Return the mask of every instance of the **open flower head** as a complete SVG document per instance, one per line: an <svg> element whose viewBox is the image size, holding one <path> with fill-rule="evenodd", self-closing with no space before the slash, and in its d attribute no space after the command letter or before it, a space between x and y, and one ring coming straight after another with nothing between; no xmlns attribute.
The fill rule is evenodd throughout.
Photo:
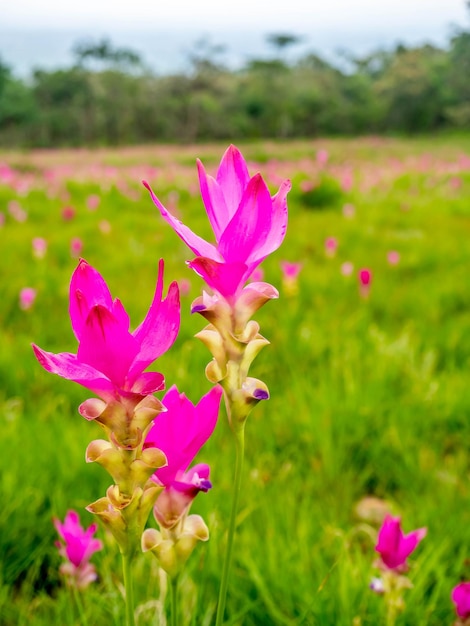
<svg viewBox="0 0 470 626"><path fill-rule="evenodd" d="M61 540L56 542L60 554L65 559L65 563L61 567L61 571L67 578L69 583L81 588L88 586L88 584L97 578L95 567L90 562L91 556L96 552L102 549L102 542L94 537L97 528L97 524L92 524L86 530L81 526L79 516L75 511L69 510L66 515L63 523L55 517L54 524Z"/></svg>
<svg viewBox="0 0 470 626"><path fill-rule="evenodd" d="M427 533L427 529L423 528L413 531L406 535L403 534L400 517L395 517L387 515L379 531L377 544L375 550L380 554L381 562L386 569L399 572L407 570L407 559Z"/></svg>
<svg viewBox="0 0 470 626"><path fill-rule="evenodd" d="M144 182L161 214L197 257L188 264L205 280L209 287L229 300L237 297L241 289L257 266L271 253L281 245L285 235L287 224L287 194L291 186L290 181L284 180L275 196L271 196L266 184L260 174L250 177L246 163L240 151L232 144L223 156L215 178L207 174L201 162L197 162L201 194L215 238L215 243L209 243L194 233L169 212L155 195L148 184Z"/></svg>
<svg viewBox="0 0 470 626"><path fill-rule="evenodd" d="M462 582L454 587L451 594L451 598L455 606L456 612L459 618L466 620L466 619L470 618L470 582Z"/></svg>
<svg viewBox="0 0 470 626"><path fill-rule="evenodd" d="M33 344L35 355L42 366L48 371L83 385L107 402L130 396L144 397L163 388L164 379L161 373L144 371L152 362L169 349L175 340L179 329L180 315L179 294L176 282L170 285L167 297L162 300L163 282L163 261L160 261L158 278L154 298L145 319L132 333L129 329L130 323L129 317L119 299L113 299L104 279L90 264L81 259L72 277L70 287L70 315L72 327L78 342L77 353L49 353Z"/></svg>

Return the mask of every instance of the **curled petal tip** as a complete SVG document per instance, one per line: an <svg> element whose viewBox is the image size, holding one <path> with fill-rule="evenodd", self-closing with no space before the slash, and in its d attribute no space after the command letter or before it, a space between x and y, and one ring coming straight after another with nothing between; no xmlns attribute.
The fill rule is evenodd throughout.
<svg viewBox="0 0 470 626"><path fill-rule="evenodd" d="M267 390L263 389L255 389L253 392L253 397L257 400L265 400L269 399L269 393Z"/></svg>

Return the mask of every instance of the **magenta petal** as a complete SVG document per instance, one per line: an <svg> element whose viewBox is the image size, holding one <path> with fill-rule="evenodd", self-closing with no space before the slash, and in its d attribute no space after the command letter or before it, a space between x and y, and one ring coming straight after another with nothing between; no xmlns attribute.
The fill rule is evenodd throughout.
<svg viewBox="0 0 470 626"><path fill-rule="evenodd" d="M463 619L470 617L470 582L462 582L453 588L451 595L451 598L455 605L456 611L458 616Z"/></svg>
<svg viewBox="0 0 470 626"><path fill-rule="evenodd" d="M229 221L235 214L241 202L245 190L249 182L250 178L246 163L240 151L234 146L230 145L223 156L216 176L216 180L223 192L225 199L225 204L228 210L228 219L225 220L225 226Z"/></svg>
<svg viewBox="0 0 470 626"><path fill-rule="evenodd" d="M167 297L161 302L163 279L163 261L160 261L159 274L154 298L147 314L143 322L133 333L133 337L140 346L129 372L129 382L138 375L156 359L169 349L176 339L180 324L180 310L179 289L177 283L173 282L169 288Z"/></svg>
<svg viewBox="0 0 470 626"><path fill-rule="evenodd" d="M203 491L207 492L212 486L212 485L209 479L210 475L210 467L206 464L197 464L185 473L178 473L175 480L171 483L171 488L181 493L185 493L189 496L195 497L199 491Z"/></svg>
<svg viewBox="0 0 470 626"><path fill-rule="evenodd" d="M272 212L272 200L268 189L259 173L251 179L244 193L238 209L221 237L219 244L219 251L226 262L241 262L247 264L260 257L257 251L265 246L265 242L270 233Z"/></svg>
<svg viewBox="0 0 470 626"><path fill-rule="evenodd" d="M198 158L197 165L202 199L217 242L219 241L222 234L230 220L231 216L227 208L223 191L215 179L207 175L203 166Z"/></svg>
<svg viewBox="0 0 470 626"><path fill-rule="evenodd" d="M80 342L82 328L85 323L91 308L96 305L101 305L110 310L112 309L113 305L112 297L106 283L99 272L96 270L83 259L81 259L72 276L69 290L70 296L69 309L72 327L76 337Z"/></svg>
<svg viewBox="0 0 470 626"><path fill-rule="evenodd" d="M204 257L198 257L187 264L200 276L201 276L208 286L222 295L227 298L236 295L240 288L246 280L248 272L248 268L245 264L237 262L233 263L219 263Z"/></svg>
<svg viewBox="0 0 470 626"><path fill-rule="evenodd" d="M168 465L156 471L155 475L162 484L167 485L171 484L178 472L184 472L200 449L211 435L215 427L217 421L222 390L219 386L215 387L204 396L196 406L183 394L179 393L176 386L172 386L165 395L162 401L168 412L159 414L147 436L145 446L154 446L159 448L167 455Z"/></svg>
<svg viewBox="0 0 470 626"><path fill-rule="evenodd" d="M143 181L144 186L147 188L153 201L159 210L163 218L170 224L177 234L196 255L201 255L206 256L215 260L222 260L215 246L209 243L195 234L179 220L170 214L157 198L150 187L149 184Z"/></svg>
<svg viewBox="0 0 470 626"><path fill-rule="evenodd" d="M66 379L74 381L92 391L106 401L109 401L114 398L114 385L102 372L98 371L90 365L82 362L78 359L76 355L69 353L63 353L55 354L44 351L37 346L33 344L33 349L39 362L47 371L58 375Z"/></svg>
<svg viewBox="0 0 470 626"><path fill-rule="evenodd" d="M122 326L112 313L102 306L98 305L91 310L86 323L82 330L82 336L77 355L78 360L88 364L104 374L118 387L122 387L131 364L139 351L139 346L137 342L124 326Z"/></svg>
<svg viewBox="0 0 470 626"><path fill-rule="evenodd" d="M277 194L272 199L272 203L271 226L269 234L266 238L265 242L256 250L256 259L263 259L274 251L279 248L284 239L286 233L288 220L287 195L291 188L291 181L285 180L281 185Z"/></svg>
<svg viewBox="0 0 470 626"><path fill-rule="evenodd" d="M163 374L156 372L144 372L134 380L130 388L125 390L141 395L146 396L154 393L163 390L165 386L165 380Z"/></svg>

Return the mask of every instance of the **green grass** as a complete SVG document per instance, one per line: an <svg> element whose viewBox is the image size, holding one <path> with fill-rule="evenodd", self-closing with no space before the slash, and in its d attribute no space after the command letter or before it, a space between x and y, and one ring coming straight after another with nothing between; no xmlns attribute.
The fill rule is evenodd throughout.
<svg viewBox="0 0 470 626"><path fill-rule="evenodd" d="M411 140L373 139L251 144L240 147L266 177L289 175L295 183L289 199L290 221L284 246L264 262L265 279L280 288L281 296L256 313L263 334L271 341L254 363L251 373L269 384L271 399L255 408L247 426L247 451L236 548L227 607L230 625L374 626L385 622L384 599L371 593L376 525L358 518L356 504L369 494L388 501L394 512L402 515L405 531L427 525L429 533L412 558L412 588L406 592L406 609L396 623L403 626L439 626L454 621L450 590L462 579L470 578L470 467L468 449L470 438L470 218L470 136ZM52 516L63 517L68 507L78 510L85 525L93 520L83 507L104 494L110 480L100 466L84 463L85 448L101 431L78 416L77 405L89 396L86 390L44 372L34 359L31 341L52 352L76 350L68 316L68 283L76 262L68 251L72 236L84 239L83 256L103 274L113 294L123 301L135 326L143 319L153 294L159 257L166 259L165 281L190 279L191 294L182 298L182 328L175 346L154 367L195 401L210 388L203 371L211 355L193 335L205 325L202 317L189 315L190 301L201 292L201 282L184 264L191 254L157 214L133 167L154 165L158 171L151 185L164 202L176 197L180 217L205 237L210 232L197 190L195 158L200 155L213 173L225 145L90 153L79 151L0 155L0 160L35 178L27 195L18 195L8 184L0 184L0 208L7 216L0 234L2 257L0 289L0 420L3 436L0 464L0 624L8 626L122 625L124 608L118 547L99 529L107 549L92 557L101 578L81 595L81 611L60 578ZM204 516L212 534L209 542L196 548L182 582L183 624L210 625L214 619L226 524L229 512L234 450L223 411L215 433L198 458L211 464L214 489L196 500L192 510ZM136 568L137 625L157 624L165 605L165 581L151 555L141 555ZM300 183L315 176L315 152L319 147L330 151L327 176L340 178L345 168L353 173L354 187L320 206L304 201ZM282 288L279 261L303 261L298 295L288 295ZM369 299L360 299L356 277L359 267L371 267L374 278ZM51 190L47 190L42 170L67 163L71 172ZM21 312L17 295L24 285L38 289L33 309ZM50 242L46 258L37 261L31 254L31 239L43 235ZM29 213L25 223L15 222L6 209L13 198ZM324 239L334 235L340 243L335 259L324 256ZM93 163L112 164L119 172L109 181L102 170L84 172ZM84 202L92 192L101 195L100 207L91 213ZM340 208L346 201L356 206L355 218L346 220ZM385 256L390 249L400 251L400 264L390 267ZM68 204L76 209L75 219L64 223L60 212ZM346 260L355 264L353 276L343 276L339 269ZM132 199L120 191L114 182L125 181ZM109 235L99 230L102 219L112 225Z"/></svg>

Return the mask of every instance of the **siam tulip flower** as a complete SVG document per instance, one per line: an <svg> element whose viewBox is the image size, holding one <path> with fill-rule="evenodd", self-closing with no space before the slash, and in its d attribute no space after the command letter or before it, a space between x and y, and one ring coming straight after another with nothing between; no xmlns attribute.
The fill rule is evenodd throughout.
<svg viewBox="0 0 470 626"><path fill-rule="evenodd" d="M80 257L81 254L83 249L83 243L81 239L77 237L71 239L70 250L72 258L76 258Z"/></svg>
<svg viewBox="0 0 470 626"><path fill-rule="evenodd" d="M451 595L451 599L455 605L456 612L459 618L466 620L470 618L470 582L462 582L453 588Z"/></svg>
<svg viewBox="0 0 470 626"><path fill-rule="evenodd" d="M27 213L16 200L13 200L8 203L8 211L12 218L16 221L20 223L24 223L27 219L28 214Z"/></svg>
<svg viewBox="0 0 470 626"><path fill-rule="evenodd" d="M222 392L221 386L215 386L195 405L173 385L161 400L167 411L158 415L145 440L144 449L156 447L165 453L167 460L167 466L156 470L153 476L154 482L166 488L158 497L155 509L155 515L160 524L166 527L174 526L200 490L207 492L211 487L209 476L209 466L200 463L187 471L190 464L200 449L210 437L217 422Z"/></svg>
<svg viewBox="0 0 470 626"><path fill-rule="evenodd" d="M189 280L185 278L178 280L178 283L179 289L181 296L188 296L191 290L191 284Z"/></svg>
<svg viewBox="0 0 470 626"><path fill-rule="evenodd" d="M358 276L359 281L360 293L363 298L367 298L369 295L371 285L372 277L372 273L370 269L364 268L359 271Z"/></svg>
<svg viewBox="0 0 470 626"><path fill-rule="evenodd" d="M61 573L65 576L69 584L79 589L84 589L92 582L97 579L97 575L94 565L90 563L91 556L96 552L102 549L102 542L93 537L97 529L97 524L90 525L86 530L82 528L78 513L70 509L65 516L64 524L55 518L54 523L56 529L62 541L56 542L60 555L67 561L60 566Z"/></svg>
<svg viewBox="0 0 470 626"><path fill-rule="evenodd" d="M407 570L407 559L427 533L427 529L423 528L413 531L406 535L403 534L400 517L394 517L387 515L379 531L378 540L375 550L380 554L381 564L386 570L391 570L397 572L402 572Z"/></svg>
<svg viewBox="0 0 470 626"><path fill-rule="evenodd" d="M74 219L75 217L75 210L72 206L67 206L62 209L62 210L61 214L64 221L70 221Z"/></svg>
<svg viewBox="0 0 470 626"><path fill-rule="evenodd" d="M342 264L340 270L342 275L345 276L351 276L354 270L354 264L348 261L343 263Z"/></svg>
<svg viewBox="0 0 470 626"><path fill-rule="evenodd" d="M260 174L250 177L245 160L236 147L230 146L223 156L215 179L207 174L201 162L197 162L202 197L215 237L215 244L206 241L194 233L167 210L155 195L148 184L144 182L162 216L194 253L197 257L188 264L203 278L209 287L233 304L240 295L243 286L257 266L271 253L279 247L284 238L287 225L287 206L286 197L291 185L288 179L281 184L278 192L272 197Z"/></svg>
<svg viewBox="0 0 470 626"><path fill-rule="evenodd" d="M336 238L334 237L328 237L325 241L325 251L327 256L330 257L334 257L336 254L338 246L338 242Z"/></svg>
<svg viewBox="0 0 470 626"><path fill-rule="evenodd" d="M105 220L100 220L98 227L101 233L106 235L110 233L112 229L111 223L107 220L103 219Z"/></svg>
<svg viewBox="0 0 470 626"><path fill-rule="evenodd" d="M287 294L291 295L295 295L298 291L298 277L303 265L302 263L285 261L281 261L280 264L282 275L282 280L284 289Z"/></svg>
<svg viewBox="0 0 470 626"><path fill-rule="evenodd" d="M29 310L33 305L36 298L37 293L36 289L30 287L26 287L20 290L19 299L19 305L22 310Z"/></svg>
<svg viewBox="0 0 470 626"><path fill-rule="evenodd" d="M328 151L324 149L321 149L317 151L316 158L317 162L320 167L324 167L327 164L329 157Z"/></svg>
<svg viewBox="0 0 470 626"><path fill-rule="evenodd" d="M389 251L387 254L387 260L389 264L393 266L398 264L400 261L400 253L397 251Z"/></svg>
<svg viewBox="0 0 470 626"><path fill-rule="evenodd" d="M33 345L34 351L41 365L48 371L78 383L92 391L106 402L116 401L135 396L141 398L163 388L164 382L162 374L155 372L143 372L151 363L169 349L175 340L179 329L179 295L176 283L170 285L167 297L162 301L163 279L163 260L159 265L159 273L154 298L146 317L140 326L131 333L129 329L129 317L119 299L113 299L103 277L82 258L72 277L70 287L70 305L69 309L73 331L78 341L77 354L67 353L53 354Z"/></svg>
<svg viewBox="0 0 470 626"><path fill-rule="evenodd" d="M32 241L33 256L38 259L43 259L46 254L48 245L46 240L42 237L35 237Z"/></svg>
<svg viewBox="0 0 470 626"><path fill-rule="evenodd" d="M92 194L87 197L86 201L87 209L91 211L95 211L98 207L101 201L100 196L99 196L95 194Z"/></svg>

